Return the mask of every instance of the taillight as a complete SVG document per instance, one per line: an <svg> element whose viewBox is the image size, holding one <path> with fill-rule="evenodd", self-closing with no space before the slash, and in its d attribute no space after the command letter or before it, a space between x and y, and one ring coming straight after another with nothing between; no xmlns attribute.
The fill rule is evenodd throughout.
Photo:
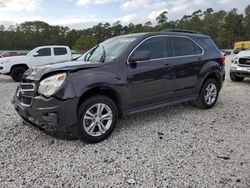
<svg viewBox="0 0 250 188"><path fill-rule="evenodd" d="M223 55L221 55L220 60L221 64L224 65L225 63L225 56Z"/></svg>

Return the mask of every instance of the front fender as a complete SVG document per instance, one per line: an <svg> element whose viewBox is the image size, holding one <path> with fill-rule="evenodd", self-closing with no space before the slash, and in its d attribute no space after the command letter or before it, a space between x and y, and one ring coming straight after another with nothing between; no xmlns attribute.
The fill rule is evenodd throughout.
<svg viewBox="0 0 250 188"><path fill-rule="evenodd" d="M126 95L127 90L124 88L125 84L124 76L122 75L125 73L119 73L119 69L118 71L111 70L109 71L108 69L104 70L103 69L93 68L94 69L81 70L72 72L68 72L68 77L66 81L62 87L62 91L58 92L58 97L63 100L66 100L70 98L79 98L88 91L94 89L98 88L105 89L109 89L115 92L119 97L123 96L127 96Z"/></svg>

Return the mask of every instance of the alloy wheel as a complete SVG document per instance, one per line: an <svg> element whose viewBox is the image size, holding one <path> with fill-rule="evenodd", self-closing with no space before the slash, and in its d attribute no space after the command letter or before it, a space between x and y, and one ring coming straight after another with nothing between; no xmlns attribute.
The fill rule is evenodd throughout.
<svg viewBox="0 0 250 188"><path fill-rule="evenodd" d="M104 134L108 131L111 126L113 119L113 113L110 107L107 105L103 103L99 103L90 107L86 112L83 118L83 126L86 133L92 136L100 136Z"/></svg>
<svg viewBox="0 0 250 188"><path fill-rule="evenodd" d="M217 88L215 84L214 83L210 83L206 88L205 97L204 95L205 102L209 105L213 104L215 101L217 97Z"/></svg>

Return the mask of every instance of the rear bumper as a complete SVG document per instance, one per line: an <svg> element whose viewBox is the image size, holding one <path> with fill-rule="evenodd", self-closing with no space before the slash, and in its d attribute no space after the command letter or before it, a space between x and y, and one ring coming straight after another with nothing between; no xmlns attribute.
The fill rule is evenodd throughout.
<svg viewBox="0 0 250 188"><path fill-rule="evenodd" d="M32 104L32 106L28 107L21 103L17 96L15 95L12 100L12 102L14 105L15 109L25 122L29 124L37 127L46 131L53 132L67 132L72 133L73 128L77 123L77 99L70 99L63 101L53 98L47 99L40 96L34 97Z"/></svg>

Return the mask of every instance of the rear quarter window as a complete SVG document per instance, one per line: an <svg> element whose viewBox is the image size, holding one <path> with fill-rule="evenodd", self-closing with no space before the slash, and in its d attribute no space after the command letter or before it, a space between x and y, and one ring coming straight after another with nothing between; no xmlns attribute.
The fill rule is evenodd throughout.
<svg viewBox="0 0 250 188"><path fill-rule="evenodd" d="M207 37L203 37L205 38L201 38L197 39L201 42L200 43L205 50L211 52L215 52L213 51L219 52L220 52L220 51L212 39Z"/></svg>

